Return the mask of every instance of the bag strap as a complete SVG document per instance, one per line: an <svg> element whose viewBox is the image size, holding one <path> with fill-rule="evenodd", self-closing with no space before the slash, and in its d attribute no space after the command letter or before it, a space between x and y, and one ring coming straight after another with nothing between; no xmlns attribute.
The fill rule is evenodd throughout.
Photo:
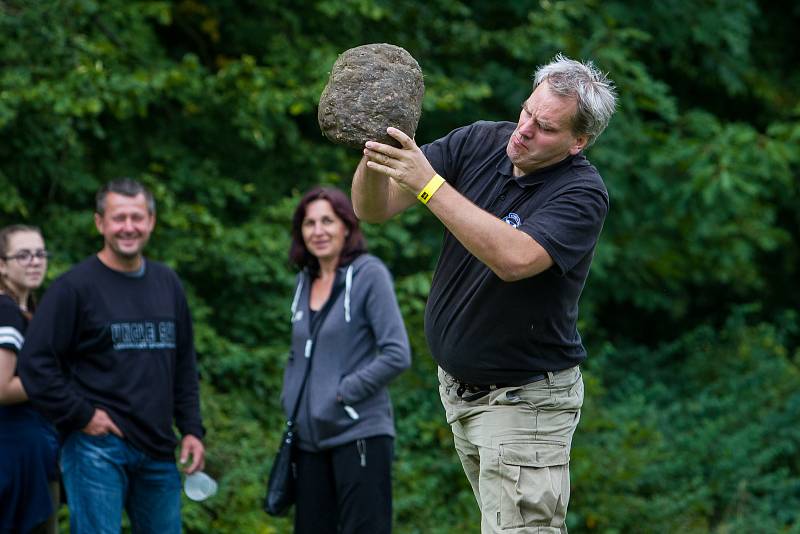
<svg viewBox="0 0 800 534"><path fill-rule="evenodd" d="M311 324L311 335L307 343L311 341L311 352L308 356L308 362L304 374L302 383L290 417L287 421L287 428L291 430L296 417L307 380L309 376L312 363L312 358L316 345L317 338L322 325L339 294L343 290L344 284L338 272L337 272L331 292L327 300L322 309L317 312ZM311 289L311 284L309 284L309 293Z"/></svg>

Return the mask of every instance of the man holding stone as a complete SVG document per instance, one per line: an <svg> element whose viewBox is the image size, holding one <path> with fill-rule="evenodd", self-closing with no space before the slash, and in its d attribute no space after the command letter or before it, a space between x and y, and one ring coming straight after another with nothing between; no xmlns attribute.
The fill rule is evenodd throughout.
<svg viewBox="0 0 800 534"><path fill-rule="evenodd" d="M583 385L579 365L587 356L576 326L579 300L608 208L608 193L599 174L582 153L603 132L616 107L615 87L596 67L559 56L535 72L533 93L523 102L518 123L477 121L420 148L400 130L390 127L387 132L402 145L398 148L370 140L353 178L352 198L357 216L368 222L382 222L421 201L447 228L426 309L425 328L430 349L439 366L440 392L459 456L480 507L482 534L504 531L547 533L567 532L565 519L569 497L569 454L583 399Z"/></svg>

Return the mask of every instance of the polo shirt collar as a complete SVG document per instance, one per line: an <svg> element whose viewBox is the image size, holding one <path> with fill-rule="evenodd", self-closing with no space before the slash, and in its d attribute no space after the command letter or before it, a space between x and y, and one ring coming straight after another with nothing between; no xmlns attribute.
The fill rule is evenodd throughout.
<svg viewBox="0 0 800 534"><path fill-rule="evenodd" d="M507 156L500 161L497 166L498 173L514 180L521 187L529 187L535 185L541 184L549 178L561 174L567 168L572 165L575 158L582 157L584 153L580 152L576 155L569 155L564 159L547 167L535 171L524 176L516 177L513 174L513 165L511 161Z"/></svg>

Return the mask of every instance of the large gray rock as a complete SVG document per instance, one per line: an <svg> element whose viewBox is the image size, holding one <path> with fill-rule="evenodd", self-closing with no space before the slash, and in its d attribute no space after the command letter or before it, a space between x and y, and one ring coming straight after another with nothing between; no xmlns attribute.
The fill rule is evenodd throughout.
<svg viewBox="0 0 800 534"><path fill-rule="evenodd" d="M369 44L350 49L342 53L333 65L328 82L320 98L318 120L323 134L333 142L355 148L363 148L365 142L369 140L400 146L397 142L386 134L387 127L394 126L413 138L420 118L424 86L422 71L416 60L403 48L388 44Z"/></svg>

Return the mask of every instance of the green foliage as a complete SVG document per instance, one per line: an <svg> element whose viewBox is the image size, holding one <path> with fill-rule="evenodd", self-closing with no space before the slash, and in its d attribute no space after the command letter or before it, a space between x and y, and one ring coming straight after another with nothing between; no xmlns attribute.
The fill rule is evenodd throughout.
<svg viewBox="0 0 800 534"><path fill-rule="evenodd" d="M608 344L592 362L587 398L591 401L582 415L582 428L576 438L572 465L575 482L571 527L607 532L785 532L798 527L800 503L798 468L800 433L795 422L800 399L800 351L788 347L800 327L796 313L785 314L774 323L751 324L752 310L739 309L719 333L704 325L654 350L636 346L618 348ZM598 380L606 385L605 389L597 387Z"/></svg>
<svg viewBox="0 0 800 534"><path fill-rule="evenodd" d="M390 42L409 49L425 71L424 113L415 138L422 144L477 119L514 120L530 89L530 73L558 52L596 62L618 84L619 112L589 155L610 187L611 209L581 305L581 331L591 350L585 366L587 401L575 442L569 524L572 532L798 532L798 354L797 306L800 142L800 47L790 46L800 17L796 2L672 0L634 8L629 2L589 0L520 0L515 2L346 0L249 1L0 0L0 221L40 224L53 253L48 281L100 247L90 214L95 190L110 176L138 177L155 190L159 222L147 254L176 268L185 284L195 320L208 448L208 471L220 481L220 494L204 504L184 503L186 532L287 532L291 519L271 519L260 511L264 480L283 425L278 398L289 332L288 312L294 279L286 260L290 217L301 193L317 182L347 188L359 154L328 143L319 132L315 107L333 61L346 48L372 42ZM369 245L391 268L414 351L414 366L392 386L397 419L395 486L396 531L404 533L473 532L478 510L454 453L437 394L436 373L423 336L423 310L441 238L441 224L417 207L384 225L364 225Z"/></svg>

